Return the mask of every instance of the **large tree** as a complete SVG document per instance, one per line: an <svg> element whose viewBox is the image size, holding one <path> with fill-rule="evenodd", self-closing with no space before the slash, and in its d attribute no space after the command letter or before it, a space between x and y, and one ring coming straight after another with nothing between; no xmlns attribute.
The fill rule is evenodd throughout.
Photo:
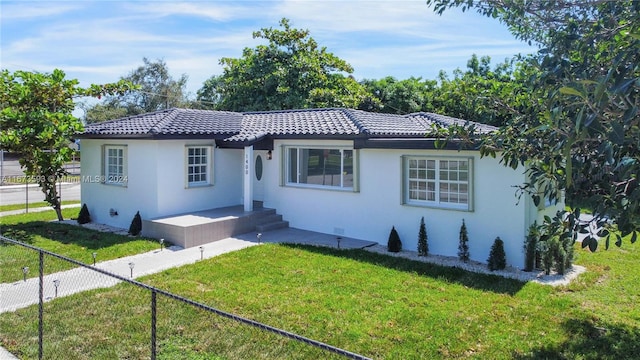
<svg viewBox="0 0 640 360"><path fill-rule="evenodd" d="M469 0L426 0L440 13L451 7L474 9L483 14L494 17L505 23L516 37L538 45L540 49L531 62L539 71L530 88L544 96L544 111L524 111L484 145L488 154L502 149L502 161L507 165L528 164L530 181L521 188L533 195L535 200L545 197L555 200L564 190L569 205L575 208L569 218L568 227L573 228L581 206L592 209L600 225L616 224L616 245L621 245L621 237L632 233L631 242L636 241L636 232L640 227L640 188L637 183L640 173L640 115L640 2L628 0L612 1L585 1L555 0L543 1L487 0L480 2ZM588 236L582 244L596 250L598 243L595 236ZM607 229L600 231L608 247L611 234ZM558 217L555 223L562 222L563 218Z"/></svg>
<svg viewBox="0 0 640 360"><path fill-rule="evenodd" d="M528 80L536 71L519 57L503 62L491 67L491 59L487 56L478 58L475 54L469 59L465 72L457 68L453 73L453 79L443 72L439 73L439 85L433 95L431 102L435 112L497 126L502 126L511 118L526 109L536 106L538 102L535 98L535 94L527 86Z"/></svg>
<svg viewBox="0 0 640 360"><path fill-rule="evenodd" d="M165 61L161 59L153 61L143 57L143 64L120 79L135 84L138 90L121 95L107 96L104 101L85 110L85 122L91 123L109 120L129 115L133 115L176 107L190 106L185 89L188 78L186 74L182 74L177 80L170 75L169 69Z"/></svg>
<svg viewBox="0 0 640 360"><path fill-rule="evenodd" d="M288 19L283 19L279 22L282 29L264 28L253 33L253 37L267 40L268 44L244 49L241 58L221 58L220 63L223 67L223 74L215 76L206 81L203 88L198 91L198 100L210 108L235 111L268 110L339 106L356 108L367 96L366 90L354 79L346 75L353 72L352 67L346 62L318 45L307 30L292 28Z"/></svg>
<svg viewBox="0 0 640 360"><path fill-rule="evenodd" d="M73 151L69 146L74 136L83 129L81 122L71 114L75 106L74 99L83 96L102 96L108 94L124 94L133 87L124 80L115 84L95 85L86 88L78 87L78 81L74 79L65 79L65 72L56 69L51 74L20 71L12 73L6 70L1 71L0 94L0 129L1 127L0 140L4 149L20 154L20 163L28 177L37 181L45 195L45 199L55 210L59 220L63 220L56 182L62 176L67 175L63 165L70 160Z"/></svg>
<svg viewBox="0 0 640 360"><path fill-rule="evenodd" d="M389 76L378 80L370 79L363 80L362 83L371 95L373 101L361 105L361 108L365 110L387 113L402 114L424 111L434 111L432 100L437 87L437 82L434 80L423 80L419 78L412 77L404 80L398 80L393 77Z"/></svg>

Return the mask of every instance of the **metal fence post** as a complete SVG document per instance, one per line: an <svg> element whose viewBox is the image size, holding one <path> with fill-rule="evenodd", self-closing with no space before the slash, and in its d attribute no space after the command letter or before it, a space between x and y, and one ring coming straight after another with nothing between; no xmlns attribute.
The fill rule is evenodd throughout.
<svg viewBox="0 0 640 360"><path fill-rule="evenodd" d="M39 251L39 314L38 337L39 335L38 342L38 355L39 359L43 359L43 309L44 295L43 286L44 268L44 264L43 260L44 258L44 253L41 251Z"/></svg>
<svg viewBox="0 0 640 360"><path fill-rule="evenodd" d="M156 303L156 291L151 289L151 360L156 360Z"/></svg>

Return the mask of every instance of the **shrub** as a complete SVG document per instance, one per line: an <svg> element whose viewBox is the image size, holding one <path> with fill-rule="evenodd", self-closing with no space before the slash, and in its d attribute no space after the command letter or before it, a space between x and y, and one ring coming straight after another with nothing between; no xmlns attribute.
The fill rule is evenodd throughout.
<svg viewBox="0 0 640 360"><path fill-rule="evenodd" d="M418 255L421 256L427 256L429 251L428 244L428 238L426 230L425 222L424 221L424 217L422 217L421 220L419 229L418 240Z"/></svg>
<svg viewBox="0 0 640 360"><path fill-rule="evenodd" d="M86 203L82 205L82 206L77 219L78 224L83 224L90 223L91 219L89 211L87 207Z"/></svg>
<svg viewBox="0 0 640 360"><path fill-rule="evenodd" d="M396 227L392 227L388 240L388 251L391 252L399 252L402 248L402 244L399 236L395 228Z"/></svg>
<svg viewBox="0 0 640 360"><path fill-rule="evenodd" d="M130 225L128 233L131 235L135 236L139 235L142 229L142 222L141 217L138 211L135 215Z"/></svg>
<svg viewBox="0 0 640 360"><path fill-rule="evenodd" d="M562 275L572 266L573 254L573 240L568 236L569 242L566 237L561 240L558 237L554 236L549 238L544 243L541 250L543 267L546 275L550 274L551 270L555 270L558 274Z"/></svg>
<svg viewBox="0 0 640 360"><path fill-rule="evenodd" d="M558 240L554 237L547 239L541 248L542 256L541 254L542 266L544 271L546 275L550 274L554 264L554 256L553 252L558 246Z"/></svg>
<svg viewBox="0 0 640 360"><path fill-rule="evenodd" d="M466 225L463 219L460 231L459 239L458 254L459 259L465 263L469 261L470 257L468 242L468 235Z"/></svg>
<svg viewBox="0 0 640 360"><path fill-rule="evenodd" d="M565 259L563 263L563 267L564 267L563 271L571 268L573 263L574 257L574 249L575 241L572 234L567 233L562 240L561 244L563 249L565 253Z"/></svg>
<svg viewBox="0 0 640 360"><path fill-rule="evenodd" d="M525 262L524 271L532 271L536 268L538 264L536 263L537 257L537 251L540 234L538 227L537 222L534 222L529 228L527 236L524 243L525 251Z"/></svg>
<svg viewBox="0 0 640 360"><path fill-rule="evenodd" d="M491 248L488 260L487 259L488 264L488 268L492 271L505 269L506 265L506 255L504 249L504 243L498 236L494 242Z"/></svg>

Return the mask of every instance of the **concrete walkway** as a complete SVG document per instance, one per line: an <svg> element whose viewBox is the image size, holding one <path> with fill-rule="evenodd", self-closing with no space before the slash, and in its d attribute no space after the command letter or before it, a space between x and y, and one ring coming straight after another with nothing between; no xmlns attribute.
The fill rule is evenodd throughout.
<svg viewBox="0 0 640 360"><path fill-rule="evenodd" d="M22 214L26 213L26 209L16 209L18 210L13 210L0 212L0 217L4 216ZM29 208L29 212L40 212L52 210L54 209L51 207L39 207L35 208ZM61 207L62 209L73 208L78 208L82 206L79 202L78 204L74 204L62 205Z"/></svg>
<svg viewBox="0 0 640 360"><path fill-rule="evenodd" d="M230 238L204 245L202 253L199 248L184 249L177 247L172 247L117 259L97 263L96 267L117 275L129 278L133 272L133 278L156 273L175 267L181 266L229 252L256 245L258 243L237 239ZM44 293L45 301L49 301L55 298L55 291L54 280L59 280L57 296L61 297L93 289L112 287L121 281L83 267L79 267L71 270L50 274L44 276ZM38 303L39 280L36 276L23 281L11 283L0 284L0 313L17 310ZM129 265L131 263L135 264L132 272Z"/></svg>
<svg viewBox="0 0 640 360"><path fill-rule="evenodd" d="M166 270L248 247L258 245L257 234L252 232L234 237L212 242L202 246L184 249L176 246L164 249L97 263L95 267L117 275L136 278ZM44 293L45 301L49 301L55 298L56 294L54 279L59 281L57 296L61 297L93 289L110 287L119 284L119 280L83 267L78 267L73 269L44 276ZM33 277L23 281L0 284L0 313L17 310L38 303L39 278ZM298 243L337 247L338 243L336 236L289 228L262 233L260 242ZM347 238L340 238L340 248L344 249L353 248L363 248L374 244L373 242ZM133 271L129 267L133 263Z"/></svg>
<svg viewBox="0 0 640 360"><path fill-rule="evenodd" d="M184 249L176 246L122 258L97 263L96 267L121 276L137 278L195 262L249 247L259 245L257 233L253 232L209 243L202 246ZM111 287L122 281L82 267L72 269L56 273L45 275L43 288L45 301L50 301L58 297L62 297L94 289ZM260 243L294 243L318 245L345 249L362 248L374 245L374 242L336 236L291 228L285 228L260 234ZM35 277L22 281L0 284L0 313L13 311L37 304L39 296L39 279ZM0 346L0 359L18 359ZM57 290L54 284L54 279L59 281ZM129 267L132 262L133 270Z"/></svg>

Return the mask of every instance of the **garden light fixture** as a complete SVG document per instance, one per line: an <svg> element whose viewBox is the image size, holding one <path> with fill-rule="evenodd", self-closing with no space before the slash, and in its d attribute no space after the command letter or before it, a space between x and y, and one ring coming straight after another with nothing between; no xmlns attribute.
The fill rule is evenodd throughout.
<svg viewBox="0 0 640 360"><path fill-rule="evenodd" d="M55 279L54 281L53 279L53 282L55 290L55 298L59 297L58 296L58 289L60 282L60 280L59 279Z"/></svg>

